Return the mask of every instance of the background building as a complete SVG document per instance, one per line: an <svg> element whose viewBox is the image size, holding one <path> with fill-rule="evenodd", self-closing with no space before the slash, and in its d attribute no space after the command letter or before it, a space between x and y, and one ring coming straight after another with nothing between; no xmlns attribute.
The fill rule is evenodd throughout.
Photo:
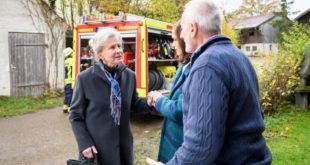
<svg viewBox="0 0 310 165"><path fill-rule="evenodd" d="M298 16L294 19L297 21L301 23L308 24L310 24L310 8L301 13L297 15Z"/></svg>
<svg viewBox="0 0 310 165"><path fill-rule="evenodd" d="M51 9L47 3L42 0L1 0L0 11L0 50L1 54L0 63L0 96L11 96L36 95L40 94L46 89L63 87L64 82L63 63L63 59L62 50L64 49L65 37L65 33L67 26L61 18Z"/></svg>
<svg viewBox="0 0 310 165"><path fill-rule="evenodd" d="M269 15L265 15L250 17L245 19L232 22L233 28L237 30L240 30L240 49L244 51L247 55L251 56L255 56L259 53L267 54L271 52L277 53L278 51L278 46L277 39L278 29L274 27L273 28L272 22L277 18L272 14L267 14Z"/></svg>

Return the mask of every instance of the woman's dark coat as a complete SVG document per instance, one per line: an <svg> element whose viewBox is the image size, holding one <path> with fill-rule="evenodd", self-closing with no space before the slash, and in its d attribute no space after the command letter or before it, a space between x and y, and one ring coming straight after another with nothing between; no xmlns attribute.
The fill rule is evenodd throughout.
<svg viewBox="0 0 310 165"><path fill-rule="evenodd" d="M122 64L117 66L116 79L119 82L121 90L122 102L121 106L122 108L120 126L116 125L111 115L110 102L111 85L109 81L105 76L103 72L98 65L96 65L79 74L75 84L71 107L69 117L78 146L80 152L93 145L97 148L99 155L99 160L100 164L109 165L133 165L133 139L130 124L130 110L143 111L147 109L147 104L145 99L139 99L136 90L136 84L135 73Z"/></svg>

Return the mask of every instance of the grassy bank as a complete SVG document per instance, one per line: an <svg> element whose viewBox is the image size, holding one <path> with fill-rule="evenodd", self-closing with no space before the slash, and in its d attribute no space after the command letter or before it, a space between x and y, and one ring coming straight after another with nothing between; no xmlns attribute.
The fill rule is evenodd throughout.
<svg viewBox="0 0 310 165"><path fill-rule="evenodd" d="M273 164L278 165L288 164L292 165L309 164L310 162L310 112L305 110L299 110L301 111L288 112L277 114L272 115L265 118L266 126L266 130L264 134L267 140L267 144L272 152L273 158Z"/></svg>
<svg viewBox="0 0 310 165"><path fill-rule="evenodd" d="M5 117L19 115L39 111L37 110L61 106L63 103L63 96L62 92L58 91L54 91L46 92L39 96L35 96L15 97L9 97L1 96L0 99L0 117Z"/></svg>

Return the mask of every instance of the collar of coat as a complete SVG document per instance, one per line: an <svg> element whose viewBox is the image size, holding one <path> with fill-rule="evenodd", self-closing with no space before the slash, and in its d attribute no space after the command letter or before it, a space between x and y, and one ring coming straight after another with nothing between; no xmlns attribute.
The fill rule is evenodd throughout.
<svg viewBox="0 0 310 165"><path fill-rule="evenodd" d="M223 35L220 34L218 35L213 36L208 39L196 50L195 51L192 55L191 58L191 66L193 66L193 65L196 60L205 50L214 45L221 43L232 43L230 39L227 37Z"/></svg>
<svg viewBox="0 0 310 165"><path fill-rule="evenodd" d="M100 64L95 64L93 68L92 73L99 77L103 79L106 83L111 84L107 77L106 77L104 73L101 69L99 65ZM114 78L118 81L122 73L127 67L125 64L121 63L119 64L118 65L116 69L116 73L115 71L116 77Z"/></svg>

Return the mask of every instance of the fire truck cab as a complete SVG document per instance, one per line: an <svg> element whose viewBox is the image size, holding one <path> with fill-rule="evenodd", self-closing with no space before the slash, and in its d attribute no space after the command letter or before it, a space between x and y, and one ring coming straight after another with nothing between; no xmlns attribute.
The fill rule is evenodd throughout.
<svg viewBox="0 0 310 165"><path fill-rule="evenodd" d="M74 52L73 57L74 61L73 76L75 81L77 74L95 63L95 59L90 51L89 40L93 37L95 33L105 28L114 28L119 31L123 39L124 57L124 63L132 70L136 72L137 90L140 97L146 97L148 92L154 90L158 90L165 94L169 93L170 84L178 66L178 63L174 55L174 52L172 48L172 40L171 35L173 26L172 24L143 17L129 14L120 13L118 16L114 16L101 14L96 18L87 16L83 16L82 24L77 25L74 30L73 41L73 48Z"/></svg>

